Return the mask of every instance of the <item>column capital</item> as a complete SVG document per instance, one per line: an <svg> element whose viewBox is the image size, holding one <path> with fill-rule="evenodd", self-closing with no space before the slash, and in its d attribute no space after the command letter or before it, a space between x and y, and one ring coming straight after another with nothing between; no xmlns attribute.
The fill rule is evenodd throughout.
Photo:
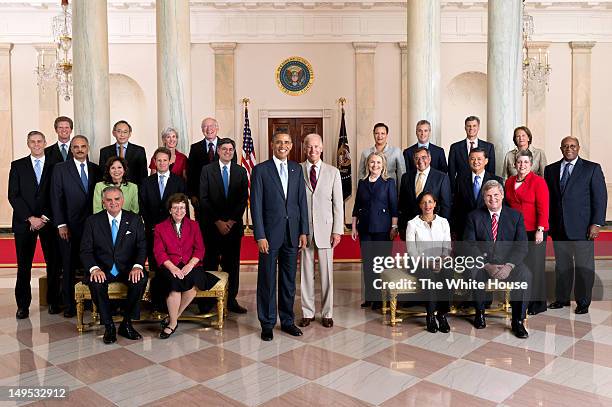
<svg viewBox="0 0 612 407"><path fill-rule="evenodd" d="M354 42L353 44L355 51L356 54L374 54L377 46L377 42Z"/></svg>
<svg viewBox="0 0 612 407"><path fill-rule="evenodd" d="M10 53L12 49L14 44L12 43L0 43L0 55L5 56L10 55Z"/></svg>
<svg viewBox="0 0 612 407"><path fill-rule="evenodd" d="M57 49L57 47L55 43L33 43L32 46L39 52L44 50L45 52L47 51L51 51L55 52Z"/></svg>
<svg viewBox="0 0 612 407"><path fill-rule="evenodd" d="M570 47L571 48L573 53L591 53L591 49L595 46L596 42L592 41L572 41L568 43Z"/></svg>
<svg viewBox="0 0 612 407"><path fill-rule="evenodd" d="M403 42L398 42L397 44L400 49L401 53L403 54L407 54L407 42L405 41Z"/></svg>
<svg viewBox="0 0 612 407"><path fill-rule="evenodd" d="M547 50L549 47L551 43L552 42L542 41L537 42L531 41L526 44L526 45L528 49L538 49Z"/></svg>
<svg viewBox="0 0 612 407"><path fill-rule="evenodd" d="M216 55L223 54L221 55L226 54L233 55L236 47L237 43L233 42L223 42L221 43L210 43L210 46L213 50Z"/></svg>

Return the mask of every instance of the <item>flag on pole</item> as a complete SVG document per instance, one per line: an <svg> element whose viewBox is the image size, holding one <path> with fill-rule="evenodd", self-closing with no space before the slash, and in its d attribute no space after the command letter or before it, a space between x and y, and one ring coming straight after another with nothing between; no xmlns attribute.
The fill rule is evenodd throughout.
<svg viewBox="0 0 612 407"><path fill-rule="evenodd" d="M256 158L254 150L254 146L249 123L248 108L245 104L245 115L244 122L242 154L241 161L241 165L246 168L248 179L248 194L250 200L250 184L251 172L253 168L256 164Z"/></svg>
<svg viewBox="0 0 612 407"><path fill-rule="evenodd" d="M340 130L338 143L337 156L337 167L340 171L342 184L343 198L345 200L352 195L351 159L345 122L345 112L342 106L342 113Z"/></svg>

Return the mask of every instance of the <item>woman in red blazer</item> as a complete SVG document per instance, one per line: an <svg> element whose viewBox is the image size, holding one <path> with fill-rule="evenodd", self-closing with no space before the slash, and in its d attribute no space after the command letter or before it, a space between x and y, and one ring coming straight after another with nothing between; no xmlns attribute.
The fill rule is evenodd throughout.
<svg viewBox="0 0 612 407"><path fill-rule="evenodd" d="M168 318L162 324L162 330L158 336L162 339L166 339L175 332L178 325L178 318L196 296L195 286L202 290L207 290L214 286L218 281L217 277L203 270L201 261L204 256L204 246L198 223L186 216L189 203L186 195L178 193L170 196L167 203L171 217L156 225L154 232L154 256L159 265L161 277L166 280L164 286L168 287L169 291L167 298Z"/></svg>
<svg viewBox="0 0 612 407"><path fill-rule="evenodd" d="M545 263L546 242L549 226L548 220L549 216L549 192L545 180L531 171L533 160L532 153L528 150L524 150L517 153L515 163L517 174L508 178L505 184L505 194L506 200L510 207L522 212L529 242L529 252L524 262L532 272L533 278L531 286L531 300L528 306L528 315L535 315L546 310Z"/></svg>

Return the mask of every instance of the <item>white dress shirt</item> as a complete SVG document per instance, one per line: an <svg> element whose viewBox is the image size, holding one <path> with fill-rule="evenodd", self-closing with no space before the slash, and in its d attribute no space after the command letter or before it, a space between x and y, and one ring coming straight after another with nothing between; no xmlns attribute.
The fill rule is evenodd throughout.
<svg viewBox="0 0 612 407"><path fill-rule="evenodd" d="M451 243L450 228L448 220L436 214L430 227L428 223L417 216L408 222L406 233L406 242L408 254L413 257L421 256L424 254L427 256L443 256L450 255L451 249Z"/></svg>
<svg viewBox="0 0 612 407"><path fill-rule="evenodd" d="M228 186L229 184L230 177L231 161L227 164L222 163L222 162L223 161L219 160L218 161L220 168L221 174L223 174L223 167L227 167L228 181Z"/></svg>
<svg viewBox="0 0 612 407"><path fill-rule="evenodd" d="M478 148L478 138L472 141L467 138L466 136L466 145L468 156L472 148L477 148ZM474 146L472 147L470 143L474 142Z"/></svg>

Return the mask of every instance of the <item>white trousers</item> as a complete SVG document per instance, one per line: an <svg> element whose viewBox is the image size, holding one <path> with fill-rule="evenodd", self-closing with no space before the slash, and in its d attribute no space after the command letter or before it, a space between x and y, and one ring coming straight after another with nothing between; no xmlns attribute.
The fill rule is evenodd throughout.
<svg viewBox="0 0 612 407"><path fill-rule="evenodd" d="M315 260L315 249L318 255L320 275L321 279L321 296L322 308L321 313L323 318L332 318L333 308L333 248L328 248L322 249L316 248L313 241L309 246L304 249L301 254L301 294L302 314L303 318L313 318L315 315L315 287L314 283L315 277L315 272L314 268Z"/></svg>

